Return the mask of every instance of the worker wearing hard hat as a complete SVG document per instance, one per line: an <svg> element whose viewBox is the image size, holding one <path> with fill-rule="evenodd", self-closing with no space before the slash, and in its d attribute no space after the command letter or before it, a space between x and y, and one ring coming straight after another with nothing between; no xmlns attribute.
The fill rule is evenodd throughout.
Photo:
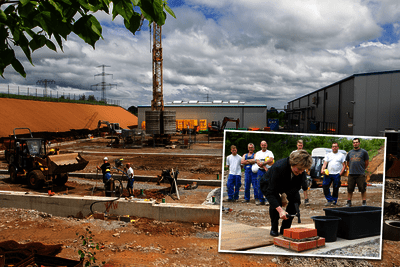
<svg viewBox="0 0 400 267"><path fill-rule="evenodd" d="M338 152L339 147L337 142L332 142L332 152L326 154L324 159L324 163L321 170L321 174L325 174L323 180L323 184L322 184L324 195L328 202L324 206L336 205L338 200L338 195L339 189L341 185L341 177L346 169L345 158L345 154ZM333 182L333 187L332 194L331 196L330 187Z"/></svg>
<svg viewBox="0 0 400 267"><path fill-rule="evenodd" d="M103 181L105 188L106 192L106 196L111 196L111 194L108 194L107 191L109 191L111 183L110 182L111 175L110 171L111 167L110 162L109 164L108 159L106 156L103 160L103 164L101 166L97 166L97 169L102 171L103 177Z"/></svg>

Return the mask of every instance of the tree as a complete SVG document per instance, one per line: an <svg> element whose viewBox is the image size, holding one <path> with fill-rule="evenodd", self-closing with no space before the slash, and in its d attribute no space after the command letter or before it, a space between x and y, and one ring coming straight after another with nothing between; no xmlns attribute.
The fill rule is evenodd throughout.
<svg viewBox="0 0 400 267"><path fill-rule="evenodd" d="M130 106L128 109L128 111L137 116L138 114L138 108L135 106Z"/></svg>
<svg viewBox="0 0 400 267"><path fill-rule="evenodd" d="M4 78L3 74L6 67L10 64L21 76L26 77L25 69L16 57L14 50L16 47L20 47L32 65L31 53L40 48L45 46L57 52L56 46L51 39L55 39L62 52L63 48L63 41L73 32L95 49L95 43L102 37L102 28L99 22L93 14L99 11L103 11L109 14L109 10L112 6L112 17L113 21L119 14L123 17L125 27L134 34L140 27L144 18L150 23L154 21L159 25L165 24L166 15L164 9L175 18L174 14L167 4L166 0L47 0L0 0L0 75ZM134 10L140 8L140 13Z"/></svg>

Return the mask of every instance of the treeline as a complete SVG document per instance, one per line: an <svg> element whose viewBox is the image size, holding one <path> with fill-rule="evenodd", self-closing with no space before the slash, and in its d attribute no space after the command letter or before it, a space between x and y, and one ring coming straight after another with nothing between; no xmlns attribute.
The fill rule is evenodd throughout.
<svg viewBox="0 0 400 267"><path fill-rule="evenodd" d="M93 96L95 95L90 95L87 97L84 95L78 95L76 99L74 94L72 99L70 95L66 96L62 95L58 97L46 96L23 95L1 93L0 94L0 98L11 98L15 99L32 100L38 101L57 102L79 103L84 104L106 105L118 105L114 103L108 103L104 101L98 100Z"/></svg>
<svg viewBox="0 0 400 267"><path fill-rule="evenodd" d="M235 145L238 150L238 154L242 155L248 152L247 147L248 143L253 143L255 146L255 152L261 150L260 144L264 139L268 145L267 149L273 152L275 160L278 160L289 156L292 151L297 149L297 140L302 139L304 144L304 149L311 153L314 148L331 148L333 142L337 142L339 145L339 149L347 151L353 150L352 139L356 136L352 137L322 136L318 135L314 136L308 135L286 134L287 133L281 134L273 132L258 133L252 132L236 132L226 131L225 148L225 157L231 154L230 149L231 145ZM368 151L371 160L378 152L381 147L385 145L385 140L381 138L368 139L359 137L361 142L360 147Z"/></svg>

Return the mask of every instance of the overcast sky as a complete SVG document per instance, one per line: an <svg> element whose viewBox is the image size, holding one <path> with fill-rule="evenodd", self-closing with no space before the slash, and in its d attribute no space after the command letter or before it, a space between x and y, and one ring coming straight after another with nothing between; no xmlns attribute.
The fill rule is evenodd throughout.
<svg viewBox="0 0 400 267"><path fill-rule="evenodd" d="M238 100L253 104L265 104L269 107L282 108L289 101L354 74L400 69L400 0L282 0L278 1L244 0L170 0L169 4L175 13L176 19L169 15L162 29L164 92L164 101L185 100ZM107 65L106 73L113 74L106 77L106 82L118 85L106 91L106 97L119 100L124 108L134 105L150 105L152 98L152 58L149 28L146 20L141 31L134 36L125 30L122 19L111 20L111 15L97 14L102 25L104 40L100 40L94 49L72 34L64 45L64 53L43 48L33 53L34 67L25 60L21 50L17 53L27 72L27 79L23 78L9 66L4 73L5 79L0 78L0 91L8 85L41 88L36 85L37 80L49 79L56 82L51 88L60 92L101 96L101 91L93 92L88 90L91 86L102 81L100 76L94 76L103 72L99 65Z"/></svg>

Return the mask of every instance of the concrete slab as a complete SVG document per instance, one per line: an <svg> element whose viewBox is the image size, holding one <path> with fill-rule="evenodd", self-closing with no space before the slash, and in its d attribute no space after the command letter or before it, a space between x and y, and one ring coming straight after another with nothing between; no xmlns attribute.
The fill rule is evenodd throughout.
<svg viewBox="0 0 400 267"><path fill-rule="evenodd" d="M299 252L277 246L273 244L273 237L269 236L270 226L264 227L255 227L225 220L221 220L220 231L219 252L233 252L251 254L261 254L284 255L318 256L325 255L329 252L338 249L344 248L349 246L362 244L374 240L379 241L382 236L374 236L351 240L339 238L334 242L325 242L325 246ZM315 229L314 224L304 224L300 225L292 225L293 229L298 227Z"/></svg>
<svg viewBox="0 0 400 267"><path fill-rule="evenodd" d="M177 184L180 185L193 184L191 183L195 182L199 185L202 185L220 187L221 185L221 180L207 180L185 179L181 179L177 178ZM71 177L75 177L89 179L93 179L102 180L102 176L100 172L100 174L92 173L69 173L67 174ZM153 176L135 175L135 181L146 182L157 182L158 178L157 176ZM0 169L0 174L8 174L8 170L2 169Z"/></svg>
<svg viewBox="0 0 400 267"><path fill-rule="evenodd" d="M100 197L88 196L82 197L78 196L60 195L49 196L48 194L32 193L9 191L0 191L0 207L15 208L32 209L58 216L65 217L71 216L78 217L84 217L91 214L91 206L93 212L107 212L108 214L123 215L128 215L140 217L144 217L161 221L171 220L172 221L191 222L219 224L219 216L220 210L218 205L202 205L186 204L164 203L157 203L153 201L138 199L131 201L109 197Z"/></svg>
<svg viewBox="0 0 400 267"><path fill-rule="evenodd" d="M287 255L290 253L291 255L306 255L310 256L315 255L324 255L328 252L334 250L343 248L348 246L357 245L374 240L379 240L381 236L373 236L371 237L362 238L358 239L350 240L339 238L334 242L326 242L324 247L317 248L315 249L298 252L294 254L292 250L287 249L273 245L269 246L265 246L247 250L245 251L249 253L262 254Z"/></svg>

